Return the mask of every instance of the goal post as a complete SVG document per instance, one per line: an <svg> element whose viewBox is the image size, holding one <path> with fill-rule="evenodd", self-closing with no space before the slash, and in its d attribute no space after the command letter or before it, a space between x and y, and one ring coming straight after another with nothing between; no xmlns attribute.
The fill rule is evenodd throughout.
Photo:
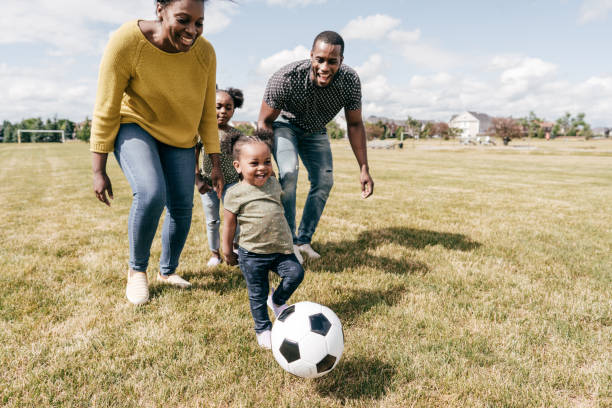
<svg viewBox="0 0 612 408"><path fill-rule="evenodd" d="M17 131L18 143L21 143L21 134L24 133L60 133L61 135L61 142L64 143L65 141L65 131L63 130L55 130L23 129L18 129Z"/></svg>

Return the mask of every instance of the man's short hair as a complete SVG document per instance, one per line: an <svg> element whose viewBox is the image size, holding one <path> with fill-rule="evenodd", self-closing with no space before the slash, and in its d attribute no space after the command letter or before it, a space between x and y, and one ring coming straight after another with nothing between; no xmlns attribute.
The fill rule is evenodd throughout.
<svg viewBox="0 0 612 408"><path fill-rule="evenodd" d="M319 41L332 45L339 45L341 49L340 55L343 56L344 48L344 41L340 35L336 32L332 31L323 31L314 38L312 49L314 50L316 43Z"/></svg>

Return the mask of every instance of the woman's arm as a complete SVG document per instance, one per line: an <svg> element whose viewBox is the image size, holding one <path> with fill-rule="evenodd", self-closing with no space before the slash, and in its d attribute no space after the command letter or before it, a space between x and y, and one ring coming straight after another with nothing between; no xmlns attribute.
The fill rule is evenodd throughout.
<svg viewBox="0 0 612 408"><path fill-rule="evenodd" d="M108 206L110 206L110 202L108 198L114 199L113 195L111 182L106 173L106 166L108 154L106 153L100 153L92 152L93 183L94 191L97 198Z"/></svg>

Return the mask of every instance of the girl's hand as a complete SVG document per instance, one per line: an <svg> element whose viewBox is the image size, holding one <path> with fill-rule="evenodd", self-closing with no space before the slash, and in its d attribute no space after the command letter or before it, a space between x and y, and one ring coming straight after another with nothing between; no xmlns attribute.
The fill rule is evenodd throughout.
<svg viewBox="0 0 612 408"><path fill-rule="evenodd" d="M209 190L210 192L211 188L210 185L206 182L204 178L200 173L196 173L195 176L195 184L200 194L206 194Z"/></svg>
<svg viewBox="0 0 612 408"><path fill-rule="evenodd" d="M95 194L99 201L104 203L110 207L110 202L108 198L114 199L112 190L112 186L111 182L109 178L105 172L94 172L93 183L93 187ZM108 192L108 197L106 196Z"/></svg>
<svg viewBox="0 0 612 408"><path fill-rule="evenodd" d="M225 262L229 265L233 266L238 264L237 257L237 255L232 251L228 252L230 253L224 253Z"/></svg>

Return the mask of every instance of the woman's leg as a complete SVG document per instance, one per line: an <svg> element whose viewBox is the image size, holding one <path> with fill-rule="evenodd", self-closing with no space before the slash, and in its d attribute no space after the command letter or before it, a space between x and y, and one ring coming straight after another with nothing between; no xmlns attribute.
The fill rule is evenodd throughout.
<svg viewBox="0 0 612 408"><path fill-rule="evenodd" d="M146 272L149 259L151 246L166 199L166 186L156 140L136 124L122 124L120 128L115 143L115 156L132 189L133 199L128 220L128 231L130 254L129 266L133 270L139 272Z"/></svg>
<svg viewBox="0 0 612 408"><path fill-rule="evenodd" d="M162 251L160 259L160 271L163 276L168 276L173 274L178 266L181 253L187 238L191 223L195 177L195 157L194 148L178 148L166 145L158 142L158 147L166 184L166 204L167 212L162 230Z"/></svg>

